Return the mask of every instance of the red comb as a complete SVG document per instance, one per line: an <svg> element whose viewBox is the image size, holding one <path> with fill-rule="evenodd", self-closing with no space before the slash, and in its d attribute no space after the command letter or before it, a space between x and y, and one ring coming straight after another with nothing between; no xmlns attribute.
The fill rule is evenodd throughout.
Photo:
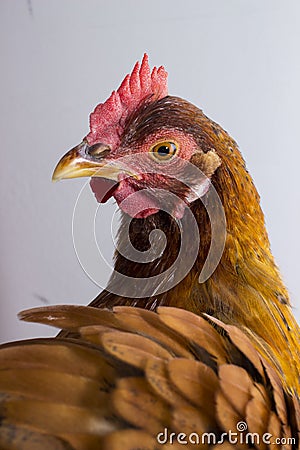
<svg viewBox="0 0 300 450"><path fill-rule="evenodd" d="M117 91L113 91L111 95L104 103L97 106L90 116L90 133L86 136L89 146L99 142L111 145L113 150L120 142L120 136L122 132L126 118L148 97L150 102L154 101L164 97L168 94L167 85L167 73L162 66L158 68L154 67L151 73L147 54L144 55L141 65L137 62L134 67L131 74L126 76Z"/></svg>

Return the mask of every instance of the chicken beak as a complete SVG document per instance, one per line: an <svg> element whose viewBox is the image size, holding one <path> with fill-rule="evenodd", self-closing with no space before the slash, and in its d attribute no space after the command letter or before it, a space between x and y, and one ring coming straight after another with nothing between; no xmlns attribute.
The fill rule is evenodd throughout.
<svg viewBox="0 0 300 450"><path fill-rule="evenodd" d="M106 159L111 150L109 146L101 143L89 146L85 140L65 154L58 163L53 173L52 178L53 181L58 181L64 179L83 177L100 177L109 179L114 181L118 181L118 175L125 170L117 166L117 164Z"/></svg>

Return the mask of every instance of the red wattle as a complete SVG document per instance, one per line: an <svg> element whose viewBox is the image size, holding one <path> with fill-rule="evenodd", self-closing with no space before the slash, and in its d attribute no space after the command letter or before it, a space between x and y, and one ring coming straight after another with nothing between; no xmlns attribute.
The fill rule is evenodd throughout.
<svg viewBox="0 0 300 450"><path fill-rule="evenodd" d="M117 188L118 187L118 183L112 180L107 179L98 177L93 177L90 181L90 185L92 190L95 195L96 199L99 203L104 203L110 198L113 196L114 192Z"/></svg>

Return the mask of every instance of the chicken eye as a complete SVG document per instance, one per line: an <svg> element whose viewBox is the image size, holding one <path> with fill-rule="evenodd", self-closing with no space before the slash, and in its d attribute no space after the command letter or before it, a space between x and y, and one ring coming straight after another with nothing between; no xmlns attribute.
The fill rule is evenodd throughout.
<svg viewBox="0 0 300 450"><path fill-rule="evenodd" d="M152 147L150 151L153 157L158 160L161 161L166 161L170 159L176 154L177 150L177 146L175 143L171 142L160 142Z"/></svg>

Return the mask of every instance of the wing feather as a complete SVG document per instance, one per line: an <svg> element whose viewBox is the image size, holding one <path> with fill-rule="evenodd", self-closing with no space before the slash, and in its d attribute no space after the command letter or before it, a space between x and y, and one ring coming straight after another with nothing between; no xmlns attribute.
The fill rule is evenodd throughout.
<svg viewBox="0 0 300 450"><path fill-rule="evenodd" d="M297 450L299 442L299 399L285 389L275 366L263 355L242 330L206 316L201 317L180 309L161 306L156 312L129 307L117 307L112 311L100 310L88 307L58 306L31 310L22 314L22 318L65 328L65 337L32 340L3 345L0 352L0 448L6 450L34 450L42 448L48 450L111 450L158 449L162 447L158 440L159 433L167 433L164 449L168 450L183 448L177 440L182 432L187 438L212 434L217 438L209 443L204 439L201 449L251 449L251 445L244 441L237 446L226 437L228 430L236 431L238 422L245 422L249 433L269 433L280 438L293 438L295 442L288 444L283 448ZM277 448L275 445L260 444L257 449ZM188 440L185 449L198 448ZM225 435L222 445L216 440Z"/></svg>

